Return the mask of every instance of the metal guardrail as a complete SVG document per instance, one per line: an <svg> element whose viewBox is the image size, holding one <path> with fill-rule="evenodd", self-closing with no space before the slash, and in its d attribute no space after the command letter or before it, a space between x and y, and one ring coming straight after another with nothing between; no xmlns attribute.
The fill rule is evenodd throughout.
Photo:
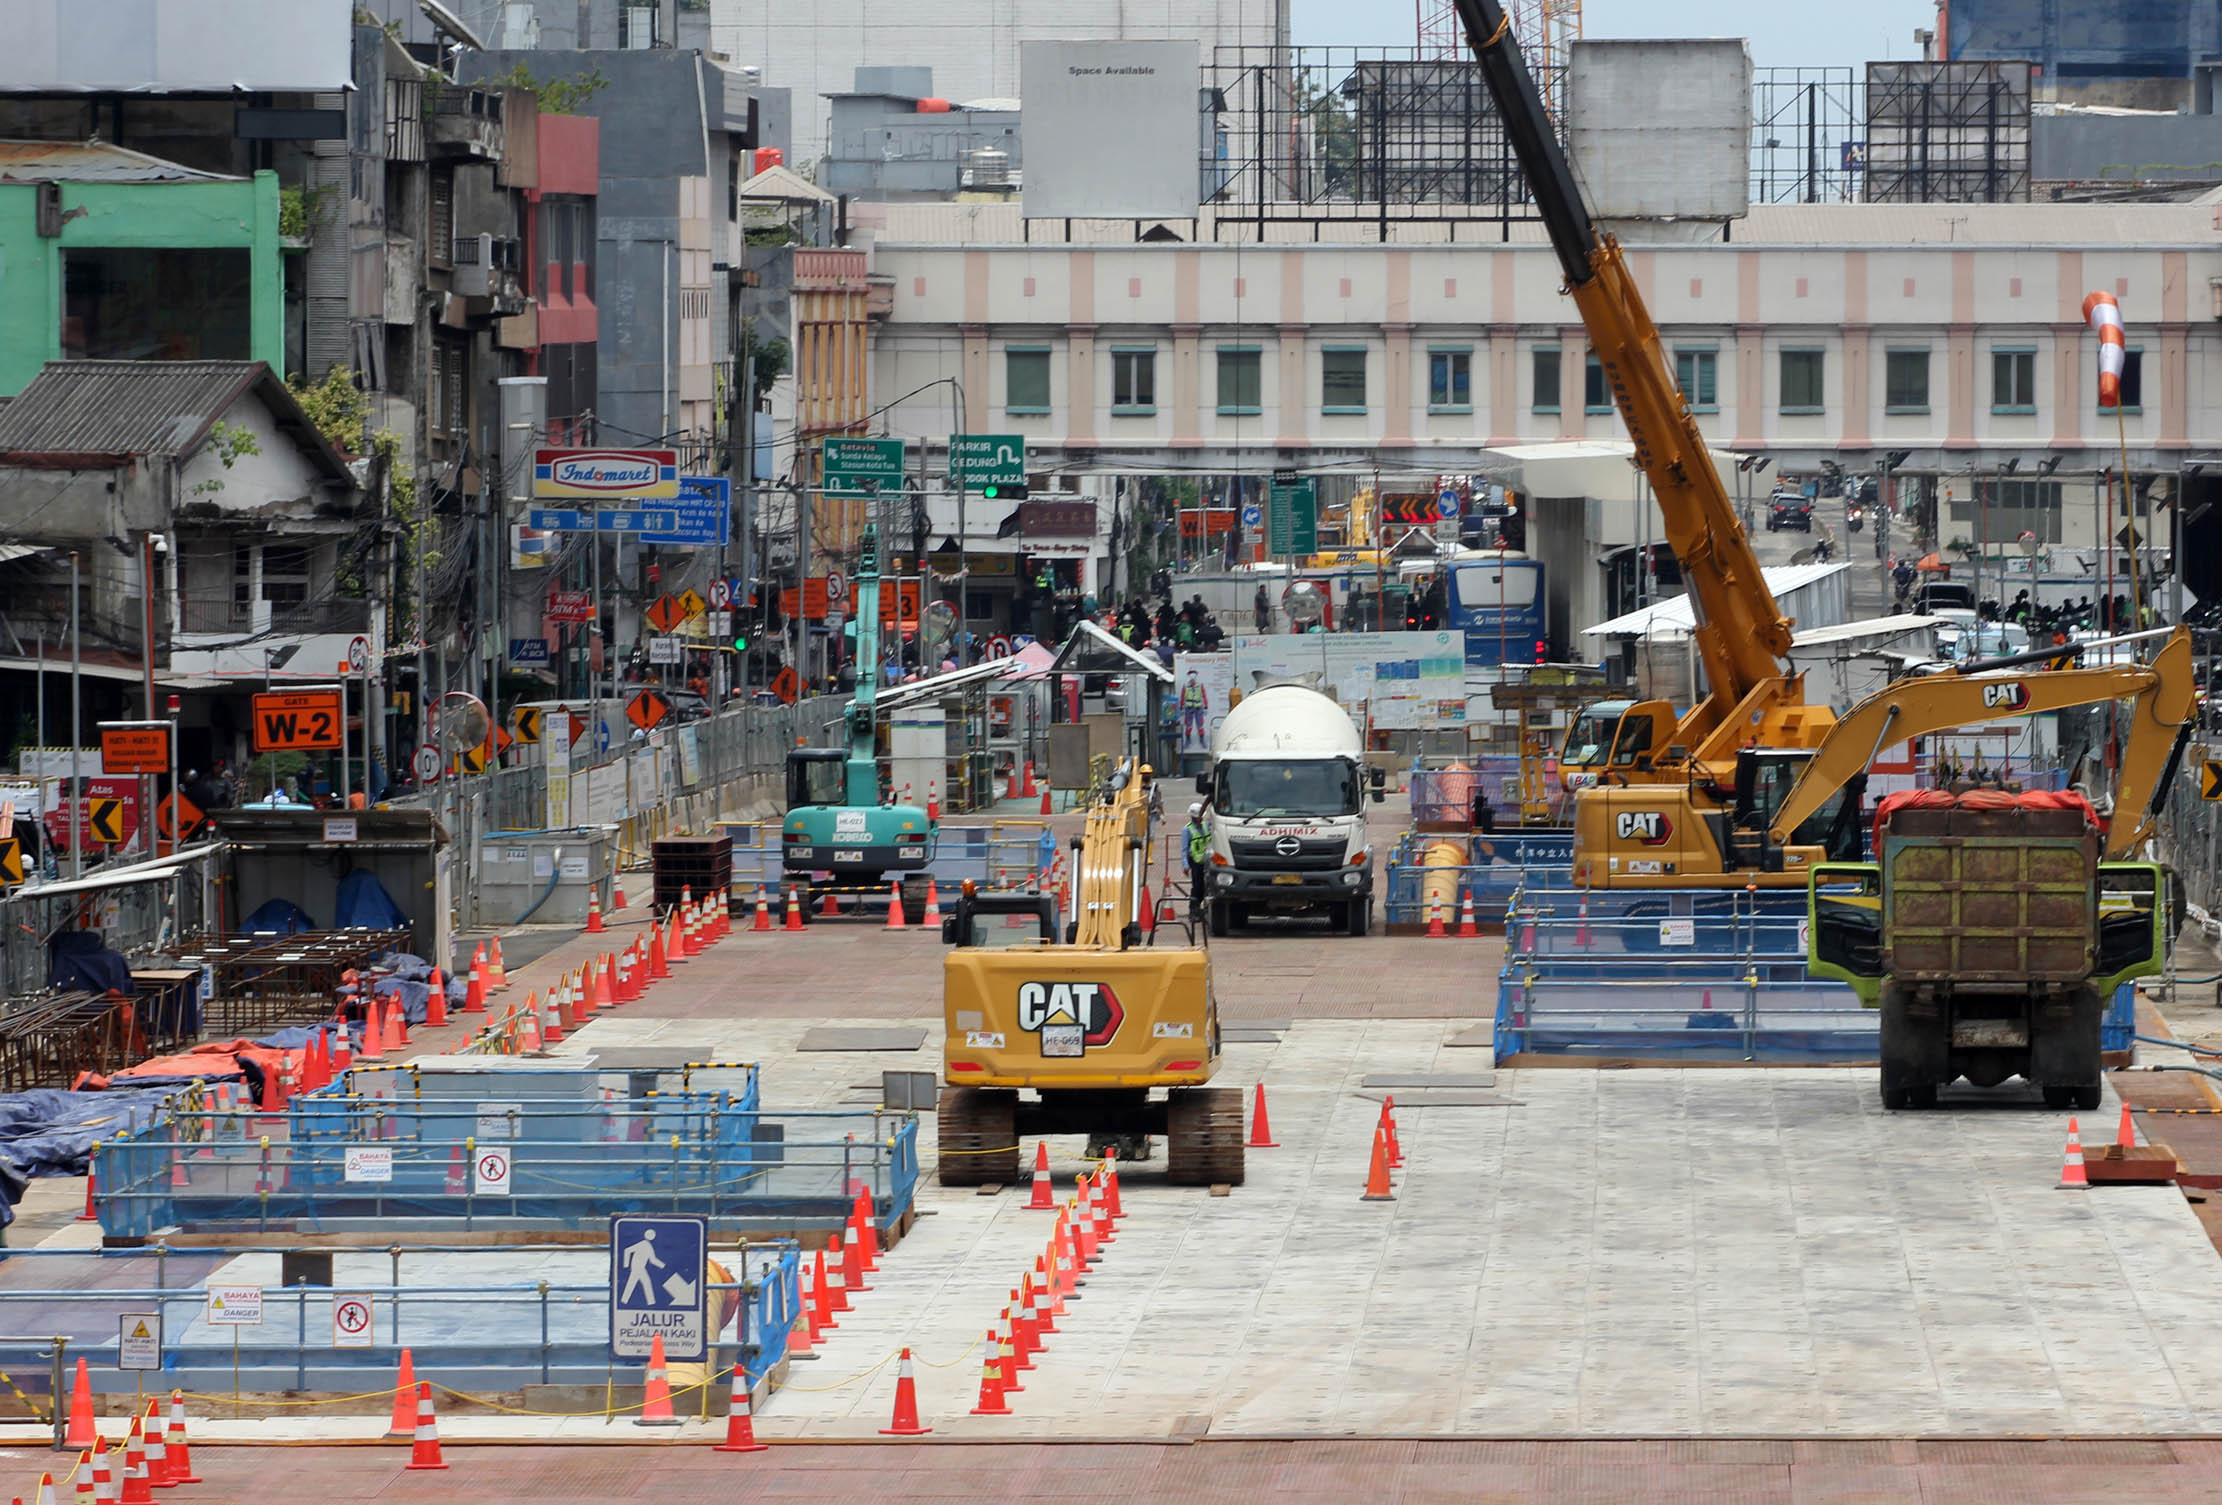
<svg viewBox="0 0 2222 1505"><path fill-rule="evenodd" d="M244 1328L210 1327L202 1282L236 1258L293 1254L293 1248L258 1244L226 1247L6 1251L27 1284L0 1288L0 1332L40 1336L0 1337L0 1366L35 1390L48 1370L53 1334L68 1337L71 1353L86 1355L95 1390L130 1392L141 1377L113 1366L119 1314L153 1311L163 1317L161 1369L147 1379L156 1388L184 1388L212 1398L224 1391L375 1391L408 1347L419 1374L450 1386L513 1391L527 1384L600 1383L614 1374L608 1358L608 1283L555 1281L403 1284L403 1259L468 1257L497 1260L531 1252L535 1246L462 1246L337 1252L337 1259L388 1259L390 1278L380 1283L336 1273L334 1285L265 1286L263 1322ZM731 1306L711 1337L713 1373L740 1362L759 1381L787 1357L790 1332L801 1312L801 1251L792 1239L763 1239L708 1253L734 1278L708 1284L711 1304ZM42 1257L67 1260L74 1275L88 1258L106 1265L152 1265L153 1283L56 1288L39 1281L37 1263ZM338 1295L367 1299L373 1320L363 1345L341 1348L332 1342L332 1309ZM170 1283L173 1262L185 1266L181 1283Z"/></svg>

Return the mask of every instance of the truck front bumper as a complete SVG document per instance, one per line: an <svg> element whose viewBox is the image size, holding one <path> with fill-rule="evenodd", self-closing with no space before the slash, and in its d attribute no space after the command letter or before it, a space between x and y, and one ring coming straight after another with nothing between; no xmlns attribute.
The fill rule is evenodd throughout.
<svg viewBox="0 0 2222 1505"><path fill-rule="evenodd" d="M1345 901L1354 898L1371 898L1374 879L1369 865L1329 870L1288 873L1218 866L1211 870L1211 894L1247 902L1313 903Z"/></svg>

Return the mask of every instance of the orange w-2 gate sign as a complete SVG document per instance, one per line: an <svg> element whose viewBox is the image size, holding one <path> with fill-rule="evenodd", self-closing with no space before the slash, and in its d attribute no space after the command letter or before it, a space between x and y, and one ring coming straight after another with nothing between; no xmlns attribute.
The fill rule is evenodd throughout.
<svg viewBox="0 0 2222 1505"><path fill-rule="evenodd" d="M336 750L343 748L345 725L344 692L336 687L292 691L255 693L252 698L252 743L254 752Z"/></svg>

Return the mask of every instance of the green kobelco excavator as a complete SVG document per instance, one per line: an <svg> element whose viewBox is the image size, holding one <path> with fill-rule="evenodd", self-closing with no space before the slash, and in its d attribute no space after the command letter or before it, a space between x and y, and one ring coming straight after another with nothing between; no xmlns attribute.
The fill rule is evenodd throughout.
<svg viewBox="0 0 2222 1505"><path fill-rule="evenodd" d="M924 921L928 865L934 853L936 824L922 807L883 801L879 779L874 708L879 677L880 585L876 529L866 527L856 571L856 695L847 708L848 748L796 747L787 758L787 814L783 823L782 868L787 888L801 895L806 917L821 894L884 890L892 877L901 881L905 918L912 925Z"/></svg>

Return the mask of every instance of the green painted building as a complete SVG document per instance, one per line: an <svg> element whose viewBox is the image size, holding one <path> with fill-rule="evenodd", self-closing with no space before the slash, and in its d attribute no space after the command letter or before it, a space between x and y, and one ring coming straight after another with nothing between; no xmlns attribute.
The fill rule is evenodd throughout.
<svg viewBox="0 0 2222 1505"><path fill-rule="evenodd" d="M285 289L278 180L266 170L245 178L213 175L100 142L0 141L0 397L20 393L47 361L59 359L184 360L262 360L279 372L285 369Z"/></svg>

